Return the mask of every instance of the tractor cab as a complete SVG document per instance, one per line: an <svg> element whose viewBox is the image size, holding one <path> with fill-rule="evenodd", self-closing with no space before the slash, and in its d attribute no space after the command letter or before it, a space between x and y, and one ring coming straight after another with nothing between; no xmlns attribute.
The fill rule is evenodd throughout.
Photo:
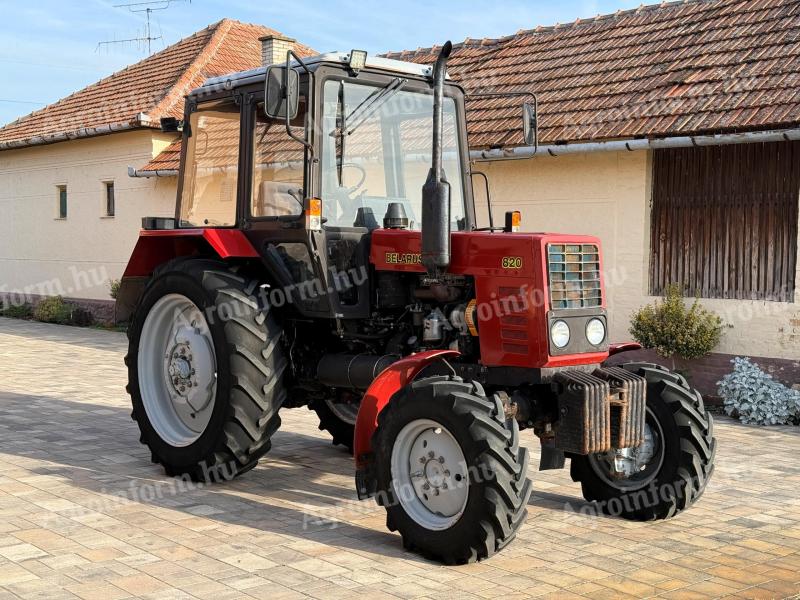
<svg viewBox="0 0 800 600"><path fill-rule="evenodd" d="M178 205L174 224L176 229L223 228L241 230L260 255L274 278L292 289L318 281L336 293L294 295L293 306L306 317L365 318L370 314L368 281L337 290L336 273L368 268L370 232L388 225L419 233L422 227L422 190L432 163L431 118L434 100L431 67L353 53L330 53L306 59L291 55L287 64L211 79L188 96L183 123L167 123L181 128L184 140ZM464 92L457 84L445 82L442 104L442 169L449 185L449 229L468 232L476 227L465 125Z"/></svg>

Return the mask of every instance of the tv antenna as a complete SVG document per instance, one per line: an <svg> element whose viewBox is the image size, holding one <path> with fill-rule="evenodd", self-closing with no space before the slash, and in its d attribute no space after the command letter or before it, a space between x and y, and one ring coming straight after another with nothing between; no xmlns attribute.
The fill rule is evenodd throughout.
<svg viewBox="0 0 800 600"><path fill-rule="evenodd" d="M119 40L112 40L99 42L97 49L118 44L137 43L141 45L146 44L148 56L152 53L152 42L164 38L161 34L154 36L151 27L151 16L153 12L165 10L169 8L174 2L187 2L191 3L191 0L152 0L150 1L144 1L113 5L114 8L126 8L133 13L144 13L145 17L145 34L142 36Z"/></svg>

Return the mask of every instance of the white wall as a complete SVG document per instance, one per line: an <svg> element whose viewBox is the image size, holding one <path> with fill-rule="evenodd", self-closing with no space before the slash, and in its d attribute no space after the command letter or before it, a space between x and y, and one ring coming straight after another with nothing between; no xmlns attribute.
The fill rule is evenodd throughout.
<svg viewBox="0 0 800 600"><path fill-rule="evenodd" d="M137 238L142 215L174 216L176 178L155 178L151 179L131 178L127 176L127 166L141 167L166 146L171 140L159 132L141 130L55 144L0 152L0 294L24 292L35 295L59 294L70 297L109 300L107 281L121 276ZM105 218L105 181L115 182L116 217ZM66 220L58 220L58 185L66 185L68 190L68 216Z"/></svg>
<svg viewBox="0 0 800 600"><path fill-rule="evenodd" d="M552 157L542 156L529 160L480 163L476 167L489 175L496 224L502 223L505 210L519 209L523 211L523 230L542 231L596 235L603 241L611 335L613 341L629 340L628 326L632 313L642 305L654 300L648 293L650 243L651 155L648 151L626 151ZM787 303L729 300L701 300L705 306L717 312L733 327L727 330L718 352L778 358L800 359L800 269L797 269L795 303ZM475 179L480 224L486 224L486 212L483 208L482 181Z"/></svg>

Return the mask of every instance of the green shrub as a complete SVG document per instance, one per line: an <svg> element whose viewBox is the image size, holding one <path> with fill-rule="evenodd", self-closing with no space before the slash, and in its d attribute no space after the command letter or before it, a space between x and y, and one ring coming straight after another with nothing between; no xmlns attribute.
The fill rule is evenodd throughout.
<svg viewBox="0 0 800 600"><path fill-rule="evenodd" d="M61 296L46 297L38 303L33 312L33 318L40 322L50 323L69 324L71 320L72 306L64 302Z"/></svg>
<svg viewBox="0 0 800 600"><path fill-rule="evenodd" d="M685 359L695 359L707 355L719 344L723 330L723 324L719 316L703 308L697 298L688 309L678 284L668 286L666 295L662 300L643 307L633 316L630 332L636 340L646 348L652 348L665 358L679 357Z"/></svg>
<svg viewBox="0 0 800 600"><path fill-rule="evenodd" d="M25 303L20 305L11 305L4 309L0 310L0 316L21 319L30 319L33 315L33 307L29 304Z"/></svg>
<svg viewBox="0 0 800 600"><path fill-rule="evenodd" d="M113 279L109 281L109 294L112 299L117 300L121 285L121 280L117 279Z"/></svg>

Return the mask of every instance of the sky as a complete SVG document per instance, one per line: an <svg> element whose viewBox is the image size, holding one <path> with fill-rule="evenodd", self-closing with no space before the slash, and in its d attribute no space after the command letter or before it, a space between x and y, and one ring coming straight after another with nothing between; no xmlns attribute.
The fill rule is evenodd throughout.
<svg viewBox="0 0 800 600"><path fill-rule="evenodd" d="M161 38L151 42L151 50L155 52L225 17L268 26L321 51L363 49L373 53L431 46L448 40L461 41L465 38L499 37L541 25L550 25L636 7L641 0L468 0L403 0L399 2L356 0L166 0L148 5L154 10L151 14L151 37ZM139 3L145 0L0 0L0 124L5 124L70 94L147 56L147 45L140 42L105 44L101 42L143 37L146 33L145 13L132 11L149 6L120 7L114 5Z"/></svg>

